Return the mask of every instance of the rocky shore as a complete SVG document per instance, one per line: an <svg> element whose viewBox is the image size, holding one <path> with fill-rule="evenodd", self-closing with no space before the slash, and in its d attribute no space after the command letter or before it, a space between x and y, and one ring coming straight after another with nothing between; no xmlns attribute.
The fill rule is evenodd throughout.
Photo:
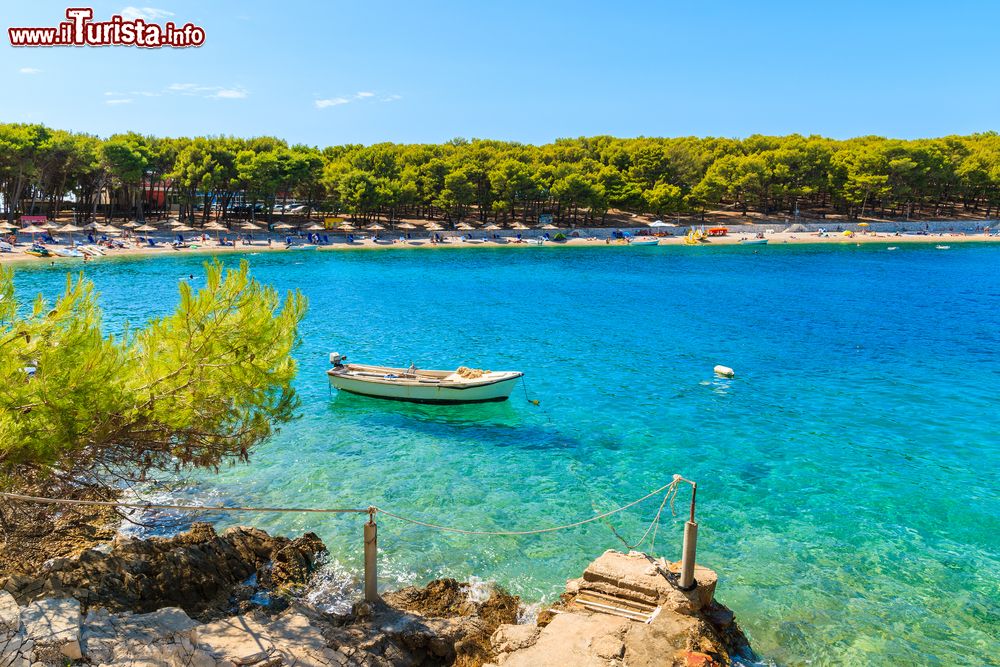
<svg viewBox="0 0 1000 667"><path fill-rule="evenodd" d="M219 535L209 524L195 524L190 530L170 538L133 539L122 537L73 557L53 558L34 574L15 573L0 577L0 667L47 667L75 664L142 667L333 666L501 665L508 667L559 665L727 665L736 657L753 658L750 648L728 609L714 601L715 574L699 567L697 588L685 594L672 585L671 564L636 554L605 553L588 567L581 578L570 582L560 602L540 614L537 623L518 625L520 600L496 588L485 602L470 596L470 587L448 578L386 594L374 606L360 601L346 615L327 614L304 603L300 596L321 562L326 548L317 536L308 533L296 539L274 537L253 528L231 528Z"/></svg>

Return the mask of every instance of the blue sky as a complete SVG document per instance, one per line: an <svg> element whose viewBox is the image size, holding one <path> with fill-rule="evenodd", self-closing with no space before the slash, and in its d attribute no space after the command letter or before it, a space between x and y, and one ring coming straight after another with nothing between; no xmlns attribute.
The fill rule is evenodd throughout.
<svg viewBox="0 0 1000 667"><path fill-rule="evenodd" d="M95 18L104 19L129 7L181 24L190 21L206 29L206 45L197 49L77 48L11 48L4 33L0 50L1 121L44 122L50 126L105 135L126 129L161 135L231 134L243 136L269 134L308 144L444 141L457 136L545 142L555 138L587 135L650 136L816 133L839 138L864 134L917 137L1000 129L1000 93L996 39L1000 2L823 2L667 0L656 2L521 1L493 2L363 2L139 0L135 2L94 2ZM4 26L51 26L63 19L67 4L5 1Z"/></svg>

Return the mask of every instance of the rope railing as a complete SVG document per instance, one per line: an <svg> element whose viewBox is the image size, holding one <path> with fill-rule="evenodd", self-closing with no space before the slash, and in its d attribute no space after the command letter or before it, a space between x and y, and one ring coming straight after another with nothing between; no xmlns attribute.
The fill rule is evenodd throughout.
<svg viewBox="0 0 1000 667"><path fill-rule="evenodd" d="M477 536L524 536L550 533L575 528L610 517L633 507L652 497L664 494L663 499L655 516L640 540L629 548L640 545L653 529L653 536L664 508L668 504L674 514L674 501L681 483L691 484L692 490L690 519L685 526L681 580L681 588L693 586L694 554L697 525L694 521L696 483L675 474L670 482L620 507L571 523L533 529L517 530L478 530L438 524L407 516L376 506L364 508L318 508L192 505L53 498L0 491L0 498L15 501L68 506L112 507L139 510L166 510L184 512L353 514L369 514L364 531L365 579L365 597L369 602L377 599L376 576L377 532L375 518L379 514L407 523L445 532Z"/></svg>

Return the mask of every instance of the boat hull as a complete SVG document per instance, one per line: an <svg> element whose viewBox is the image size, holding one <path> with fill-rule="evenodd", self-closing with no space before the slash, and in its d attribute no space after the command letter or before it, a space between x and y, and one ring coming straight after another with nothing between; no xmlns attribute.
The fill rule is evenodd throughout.
<svg viewBox="0 0 1000 667"><path fill-rule="evenodd" d="M741 245L768 245L768 239L753 239L751 240L746 240L740 241Z"/></svg>
<svg viewBox="0 0 1000 667"><path fill-rule="evenodd" d="M349 375L329 372L328 375L331 385L341 391L381 399L427 404L449 405L477 403L500 402L507 400L521 375L520 373L506 379L485 383L470 383L466 386L456 385L443 386L435 384L405 384L358 379Z"/></svg>
<svg viewBox="0 0 1000 667"><path fill-rule="evenodd" d="M632 246L655 246L659 245L659 239L655 240L634 240L629 244Z"/></svg>

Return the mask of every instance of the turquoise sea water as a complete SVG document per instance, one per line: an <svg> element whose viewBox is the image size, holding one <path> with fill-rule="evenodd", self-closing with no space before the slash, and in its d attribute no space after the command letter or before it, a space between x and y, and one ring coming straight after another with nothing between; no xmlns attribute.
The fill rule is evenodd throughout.
<svg viewBox="0 0 1000 667"><path fill-rule="evenodd" d="M773 246L762 248L534 248L257 254L249 257L256 277L280 288L300 287L311 300L299 356L302 417L260 448L249 466L228 469L174 495L231 503L310 506L381 506L435 522L476 529L538 527L589 516L640 496L680 473L699 482L700 561L720 572L719 598L733 608L761 656L780 664L997 664L1000 644L1000 246L973 245L942 251L933 247ZM552 599L600 551L622 546L605 521L549 536L487 538L445 534L381 518L381 583L387 588L444 575L492 579L530 600ZM461 365L525 371L532 406L519 388L508 403L466 407L422 407L330 393L324 373L331 349L362 361L447 368ZM99 288L110 330L174 307L177 281L199 271L203 257L178 255L165 258L99 261L84 268ZM286 534L315 529L331 548L333 563L322 594L328 599L360 572L361 518L282 515L241 519ZM67 265L19 268L17 282L22 295L61 290ZM636 540L659 505L654 499L610 521L620 534ZM663 523L656 551L679 559L682 516ZM733 381L713 378L717 362L736 368Z"/></svg>

